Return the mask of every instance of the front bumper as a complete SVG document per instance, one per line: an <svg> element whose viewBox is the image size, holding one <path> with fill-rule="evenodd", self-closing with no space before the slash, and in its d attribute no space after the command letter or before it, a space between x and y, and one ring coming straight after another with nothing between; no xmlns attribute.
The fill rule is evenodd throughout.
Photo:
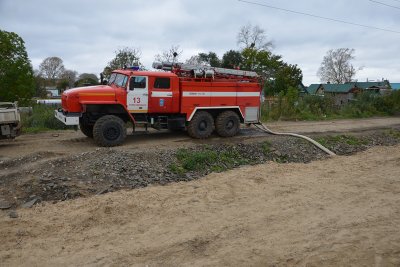
<svg viewBox="0 0 400 267"><path fill-rule="evenodd" d="M66 115L65 116L63 112L59 110L55 110L55 117L59 120L66 125L71 126L79 125L79 118L80 118L79 114L74 114Z"/></svg>

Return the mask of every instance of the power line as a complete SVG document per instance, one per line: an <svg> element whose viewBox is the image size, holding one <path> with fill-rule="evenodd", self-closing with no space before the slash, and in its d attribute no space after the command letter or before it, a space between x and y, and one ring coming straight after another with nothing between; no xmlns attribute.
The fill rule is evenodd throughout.
<svg viewBox="0 0 400 267"><path fill-rule="evenodd" d="M400 7L394 6L388 4L373 0L368 0L371 2L372 2L382 5L393 8L398 9L400 9Z"/></svg>
<svg viewBox="0 0 400 267"><path fill-rule="evenodd" d="M269 8L283 11L298 14L307 16L326 20L331 21L347 24L361 27L390 32L400 34L400 32L398 31L372 26L361 24L351 22L332 18L326 17L321 16L308 13L301 12L287 9L273 6L244 0L238 0L239 2L266 7Z"/></svg>

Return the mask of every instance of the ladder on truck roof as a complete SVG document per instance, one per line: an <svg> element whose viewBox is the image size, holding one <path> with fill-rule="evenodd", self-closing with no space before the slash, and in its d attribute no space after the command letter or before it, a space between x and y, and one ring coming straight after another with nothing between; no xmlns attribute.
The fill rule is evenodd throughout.
<svg viewBox="0 0 400 267"><path fill-rule="evenodd" d="M162 62L153 62L153 68L162 70L166 71L170 71L178 75L183 77L206 78L220 78L233 79L256 80L260 77L258 75L255 71L250 71L231 69L224 68L214 67L203 65L186 64L182 63Z"/></svg>

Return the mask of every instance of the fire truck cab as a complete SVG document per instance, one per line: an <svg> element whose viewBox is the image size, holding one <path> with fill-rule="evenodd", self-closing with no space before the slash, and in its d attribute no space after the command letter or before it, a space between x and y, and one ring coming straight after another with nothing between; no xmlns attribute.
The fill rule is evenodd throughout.
<svg viewBox="0 0 400 267"><path fill-rule="evenodd" d="M195 66L177 65L170 64L166 67L161 64L161 68L168 71L141 71L133 69L125 69L113 71L106 85L76 88L65 91L62 96L62 108L55 111L55 117L67 125L78 125L85 135L92 138L101 146L113 146L121 144L126 136L125 124L130 121L134 125L141 125L158 129L167 129L172 130L187 129L189 135L195 138L208 138L215 130L220 136L227 137L236 135L240 128L240 123L255 123L259 121L261 90L261 86L257 76L253 73L242 71L215 68L211 69L201 69Z"/></svg>

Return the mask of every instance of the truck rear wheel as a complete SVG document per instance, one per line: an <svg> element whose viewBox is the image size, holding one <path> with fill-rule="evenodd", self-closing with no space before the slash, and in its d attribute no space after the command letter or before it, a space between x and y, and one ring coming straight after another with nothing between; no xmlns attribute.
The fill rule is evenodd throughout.
<svg viewBox="0 0 400 267"><path fill-rule="evenodd" d="M122 144L126 137L126 133L125 124L123 120L116 116L112 115L107 115L98 119L94 125L93 130L93 137L96 143L101 146L109 147L116 146Z"/></svg>
<svg viewBox="0 0 400 267"><path fill-rule="evenodd" d="M221 113L217 116L216 123L216 130L219 135L223 137L230 137L235 136L238 132L240 128L240 120L238 114L233 111L225 111Z"/></svg>
<svg viewBox="0 0 400 267"><path fill-rule="evenodd" d="M214 129L214 120L211 114L205 111L201 111L197 112L189 123L188 127L188 133L190 137L202 139L207 138L211 135Z"/></svg>

